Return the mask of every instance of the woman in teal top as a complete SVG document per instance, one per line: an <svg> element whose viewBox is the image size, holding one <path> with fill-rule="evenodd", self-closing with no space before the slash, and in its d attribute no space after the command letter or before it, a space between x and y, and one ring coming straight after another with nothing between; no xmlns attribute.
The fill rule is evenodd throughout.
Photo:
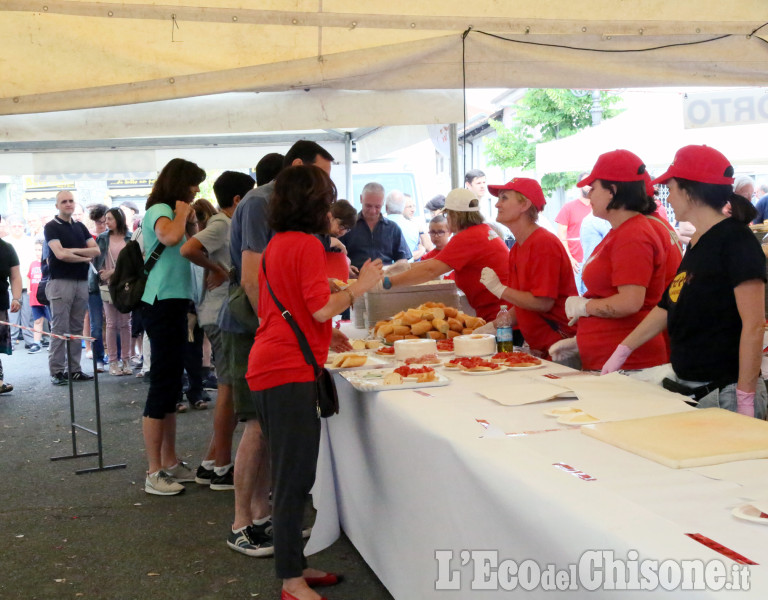
<svg viewBox="0 0 768 600"><path fill-rule="evenodd" d="M191 204L206 173L195 164L182 159L173 159L163 168L156 181L146 204L146 212L142 222L145 259L162 243L165 247L154 268L150 271L142 300L142 317L145 329L149 337L152 360L149 390L143 416L143 433L149 465L145 485L145 492L160 495L176 495L184 490L181 482L194 481L194 474L177 456L175 447L176 405L182 399L183 348L187 333L187 310L191 294L191 267L189 262L181 256L180 249L187 236L195 235L196 219Z"/></svg>

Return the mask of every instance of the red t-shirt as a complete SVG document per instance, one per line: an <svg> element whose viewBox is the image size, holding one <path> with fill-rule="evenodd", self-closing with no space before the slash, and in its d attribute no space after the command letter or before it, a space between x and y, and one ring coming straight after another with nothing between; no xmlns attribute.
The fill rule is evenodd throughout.
<svg viewBox="0 0 768 600"><path fill-rule="evenodd" d="M576 333L576 329L568 326L568 319L565 313L565 301L568 296L574 296L578 294L570 261L560 240L555 235L540 226L521 244L517 243L510 249L508 285L515 289L529 292L536 296L556 299L551 311L544 313L529 310L515 306L520 331L531 348L546 353L552 344L566 337L573 337Z"/></svg>
<svg viewBox="0 0 768 600"><path fill-rule="evenodd" d="M440 251L436 247L434 249L426 253L421 257L420 261L425 261L437 257ZM450 280L455 280L455 274L452 270L442 276L443 279Z"/></svg>
<svg viewBox="0 0 768 600"><path fill-rule="evenodd" d="M478 316L488 321L495 319L503 302L495 296L479 281L483 267L491 267L503 282L508 280L509 250L499 236L486 223L471 226L454 235L443 250L435 258L454 268L457 287L463 291Z"/></svg>
<svg viewBox="0 0 768 600"><path fill-rule="evenodd" d="M322 366L326 362L331 336L331 319L319 324L311 315L327 304L330 294L326 271L326 253L321 242L313 235L297 232L283 232L275 234L262 255L266 265L267 278L276 297L291 314L308 341L318 365ZM270 295L264 276L260 273L258 312L261 320L249 357L246 378L251 391L263 390L294 382L309 382L314 380L313 368L305 362L293 330L281 315Z"/></svg>
<svg viewBox="0 0 768 600"><path fill-rule="evenodd" d="M37 299L37 292L42 276L41 261L36 261L31 262L27 276L30 282L29 295L28 293L30 306L43 306Z"/></svg>
<svg viewBox="0 0 768 600"><path fill-rule="evenodd" d="M662 219L657 218L657 214L653 213L647 217L650 223L658 235L666 253L665 267L664 272L664 284L665 288L671 283L676 274L682 259L683 253L683 249L676 232L669 222L666 218Z"/></svg>
<svg viewBox="0 0 768 600"><path fill-rule="evenodd" d="M583 259L583 252L580 240L580 230L582 221L591 211L591 206L588 202L586 205L580 200L576 199L563 205L555 220L557 224L565 225L567 229L566 233L568 246L571 256L580 263Z"/></svg>
<svg viewBox="0 0 768 600"><path fill-rule="evenodd" d="M637 215L626 221L616 229L612 229L600 243L586 263L583 270L583 280L587 289L585 298L606 298L618 293L618 287L624 285L638 285L646 288L644 302L639 312L619 319L609 319L592 316L580 318L577 324L577 340L583 368L589 370L600 370L616 348L659 301L665 288L664 283L666 253L657 232L645 216ZM659 334L634 351L624 365L624 369L638 369L659 365L668 361L668 355L663 337Z"/></svg>
<svg viewBox="0 0 768 600"><path fill-rule="evenodd" d="M329 278L332 278L347 282L349 278L349 268L350 262L346 254L342 252L333 252L327 251L326 256L327 268L326 273Z"/></svg>

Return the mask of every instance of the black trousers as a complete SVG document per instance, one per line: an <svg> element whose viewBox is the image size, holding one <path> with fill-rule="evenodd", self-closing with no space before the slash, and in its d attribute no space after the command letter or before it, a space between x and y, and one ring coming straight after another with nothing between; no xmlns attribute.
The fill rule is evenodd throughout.
<svg viewBox="0 0 768 600"><path fill-rule="evenodd" d="M182 399L182 378L184 366L184 347L187 333L187 309L189 301L185 299L168 299L166 300L156 300L153 305L142 304L142 315L146 332L149 336L151 353L150 385L143 415L151 418L162 419L168 414L176 412L176 404Z"/></svg>
<svg viewBox="0 0 768 600"><path fill-rule="evenodd" d="M276 576L281 579L300 577L307 563L303 553L302 524L306 499L314 483L320 439L320 421L316 409L314 382L302 383L291 383L252 393L258 417L271 452L272 475L273 527Z"/></svg>
<svg viewBox="0 0 768 600"><path fill-rule="evenodd" d="M204 332L196 322L193 331L193 341L190 342L187 334L185 334L185 342L183 348L183 354L184 368L187 374L189 384L189 388L187 392L187 397L191 403L201 399L203 395L202 367L203 355L203 346Z"/></svg>

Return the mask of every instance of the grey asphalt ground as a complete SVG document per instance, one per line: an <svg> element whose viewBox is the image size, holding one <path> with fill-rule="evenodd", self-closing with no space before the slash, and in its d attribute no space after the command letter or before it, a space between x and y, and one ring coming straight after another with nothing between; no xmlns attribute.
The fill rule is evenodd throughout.
<svg viewBox="0 0 768 600"><path fill-rule="evenodd" d="M20 344L13 356L2 356L6 382L16 386L13 392L0 396L0 461L3 483L0 488L0 599L209 599L278 599L280 586L274 576L272 559L249 558L226 547L226 537L233 515L233 492L216 492L189 482L184 493L174 497L149 496L143 490L145 463L140 419L148 385L138 378L99 376L105 466L125 462L128 468L76 475L75 470L98 466L97 456L53 462L49 457L72 454L68 387L54 387L49 383L46 351L30 356ZM342 585L317 590L331 600L391 600L390 595L344 536L330 548L310 559L310 566L346 575ZM182 458L196 468L212 431L213 403L210 410L181 413L178 418L177 446ZM76 422L95 429L93 383L75 384ZM79 452L96 451L96 437L81 432L77 435Z"/></svg>

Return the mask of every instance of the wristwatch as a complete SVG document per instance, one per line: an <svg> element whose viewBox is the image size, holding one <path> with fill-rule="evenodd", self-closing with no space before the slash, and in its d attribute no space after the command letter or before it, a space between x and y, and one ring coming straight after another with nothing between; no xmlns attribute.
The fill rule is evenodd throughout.
<svg viewBox="0 0 768 600"><path fill-rule="evenodd" d="M22 301L21 298L12 298L12 302L13 301L17 302L21 304Z"/></svg>
<svg viewBox="0 0 768 600"><path fill-rule="evenodd" d="M382 283L382 287L385 289L391 289L392 285L392 284L389 277L385 276Z"/></svg>

